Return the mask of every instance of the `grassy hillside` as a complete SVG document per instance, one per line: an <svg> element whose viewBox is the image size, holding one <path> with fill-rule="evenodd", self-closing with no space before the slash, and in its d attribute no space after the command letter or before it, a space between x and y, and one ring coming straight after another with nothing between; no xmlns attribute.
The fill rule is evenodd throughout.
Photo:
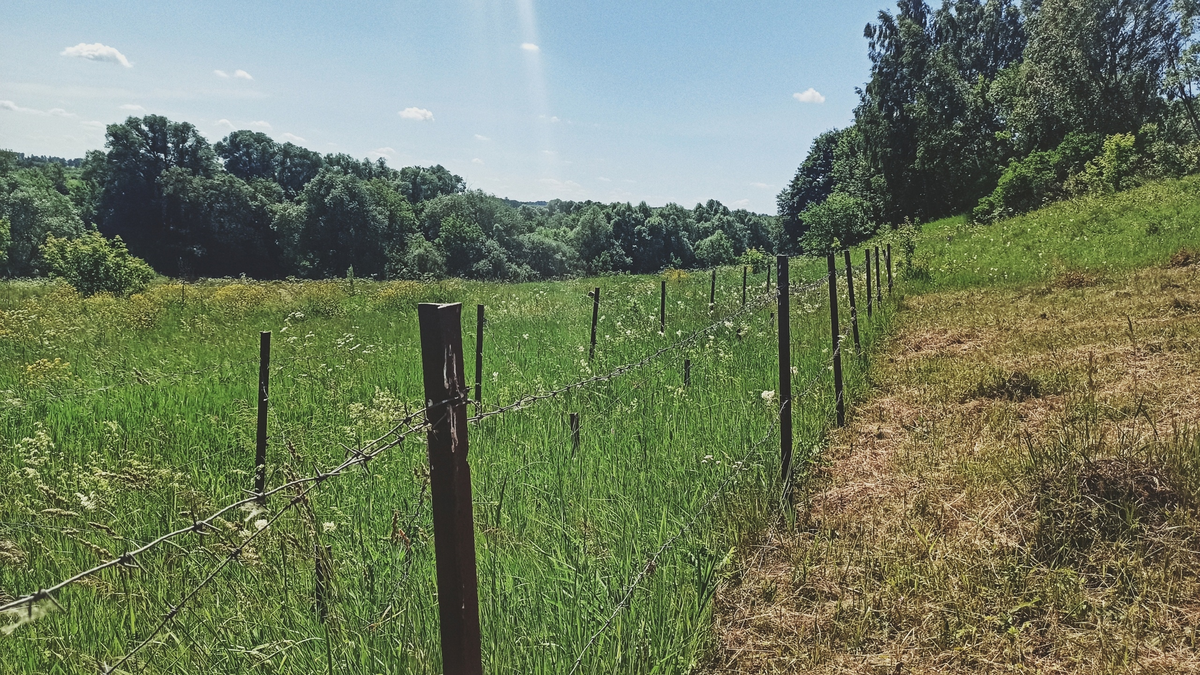
<svg viewBox="0 0 1200 675"><path fill-rule="evenodd" d="M418 301L463 301L466 350L474 353L474 304L487 304L483 404L492 408L630 363L738 310L741 304L741 268L720 271L716 308L708 310L708 274L668 273L667 332L659 335L657 275L516 285L450 282L434 284L341 282L161 284L128 299L82 298L62 285L10 283L0 286L0 491L0 596L13 597L34 591L242 498L252 482L258 330L273 330L269 465L271 486L335 465L354 447L385 432L398 417L423 406L415 306ZM776 377L774 307L768 302L629 374L472 425L470 434L485 661L489 673L566 673L660 545L671 544L604 635L584 655L580 672L613 674L686 671L707 638L716 576L743 532L761 528L778 507L778 455ZM424 437L412 437L360 472L331 481L261 535L127 665L130 672L441 672ZM140 558L140 567L107 571L38 605L47 615L0 637L0 672L95 672L151 636L161 617L287 501L282 494L261 511L248 508L217 521L221 529L202 538L189 535ZM823 286L793 298L796 386L818 376L821 384L795 407L801 468L829 422L827 294ZM334 583L326 625L314 609L314 553L316 545L332 547ZM597 356L587 360L592 286L603 288ZM582 414L582 447L573 454L566 421L570 411ZM793 280L818 277L824 261L795 261ZM855 392L864 386L865 366L847 358L847 376ZM751 275L751 302L763 291L765 274ZM885 316L862 329L868 348ZM683 386L683 359L692 360L691 387ZM673 539L697 512L695 526Z"/></svg>
<svg viewBox="0 0 1200 675"><path fill-rule="evenodd" d="M910 293L978 287L1000 283L1015 284L1043 281L1067 274L1085 277L1100 277L1164 262L1182 249L1200 249L1200 175L1177 180L1155 182L1123 193L1083 197L1054 204L1040 210L991 225L972 225L963 216L926 224L918 235L912 275L904 288Z"/></svg>

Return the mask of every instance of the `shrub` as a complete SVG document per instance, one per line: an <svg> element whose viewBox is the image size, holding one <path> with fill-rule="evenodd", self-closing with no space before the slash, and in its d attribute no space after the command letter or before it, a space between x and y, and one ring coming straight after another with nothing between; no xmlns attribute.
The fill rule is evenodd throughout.
<svg viewBox="0 0 1200 675"><path fill-rule="evenodd" d="M807 231L801 238L800 245L805 252L814 255L824 255L840 246L849 246L865 240L874 232L875 227L869 218L869 206L866 201L858 197L835 191L825 201L809 207L799 216Z"/></svg>
<svg viewBox="0 0 1200 675"><path fill-rule="evenodd" d="M975 222L992 222L1001 218L1034 210L1066 196L1064 185L1070 177L1084 169L1088 162L1102 152L1101 139L1098 135L1071 132L1056 149L1048 151L1035 151L1023 158L1012 161L1002 174L993 192L982 199L971 214Z"/></svg>
<svg viewBox="0 0 1200 675"><path fill-rule="evenodd" d="M93 230L75 239L60 238L49 235L42 250L42 255L52 275L61 277L82 295L88 296L103 292L124 296L144 289L153 277L154 272L145 261L130 254L121 238L108 239Z"/></svg>
<svg viewBox="0 0 1200 675"><path fill-rule="evenodd" d="M697 243L694 250L695 255L703 266L714 266L727 264L735 259L733 243L723 231L719 230L713 234Z"/></svg>

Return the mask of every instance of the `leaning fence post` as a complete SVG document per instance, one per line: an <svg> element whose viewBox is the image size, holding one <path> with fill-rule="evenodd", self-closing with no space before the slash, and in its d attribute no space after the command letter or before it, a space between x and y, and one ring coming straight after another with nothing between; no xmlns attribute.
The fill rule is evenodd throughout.
<svg viewBox="0 0 1200 675"><path fill-rule="evenodd" d="M779 323L778 328L779 394L781 403L780 426L781 478L786 482L790 475L793 450L792 435L791 367L790 358L790 306L788 265L790 259L785 255L777 255L778 272L777 278Z"/></svg>
<svg viewBox="0 0 1200 675"><path fill-rule="evenodd" d="M661 282L660 303L660 332L665 334L665 317L666 295L666 286L667 282L664 278Z"/></svg>
<svg viewBox="0 0 1200 675"><path fill-rule="evenodd" d="M569 413L569 421L572 443L572 456L574 456L578 453L580 445L580 413Z"/></svg>
<svg viewBox="0 0 1200 675"><path fill-rule="evenodd" d="M748 266L743 266L742 293L742 306L745 307L747 300L747 282Z"/></svg>
<svg viewBox="0 0 1200 675"><path fill-rule="evenodd" d="M593 310L591 328L590 346L589 353L589 362L593 360L594 358L596 344L597 326L599 313L600 295L601 290L600 287L595 287L593 293Z"/></svg>
<svg viewBox="0 0 1200 675"><path fill-rule="evenodd" d="M841 427L845 425L844 394L840 348L840 336L838 302L836 282L836 268L834 256L831 252L827 257L832 335L832 345L833 369L835 389L836 416L837 426Z"/></svg>
<svg viewBox="0 0 1200 675"><path fill-rule="evenodd" d="M893 288L893 274L892 251L892 246L890 242L886 246L887 283L888 294L891 295Z"/></svg>
<svg viewBox="0 0 1200 675"><path fill-rule="evenodd" d="M429 424L428 445L443 672L449 675L482 675L481 639L472 506L472 492L468 455L468 435L465 384L461 330L461 304L421 303L418 307L427 420Z"/></svg>
<svg viewBox="0 0 1200 675"><path fill-rule="evenodd" d="M711 274L710 292L709 307L709 311L712 312L715 306L715 298L716 276L717 273L715 267Z"/></svg>
<svg viewBox="0 0 1200 675"><path fill-rule="evenodd" d="M872 315L873 294L872 291L871 268L871 255L869 249L865 251L864 265L866 289L867 309L867 315L870 319Z"/></svg>
<svg viewBox="0 0 1200 675"><path fill-rule="evenodd" d="M483 376L483 346L485 319L485 306L479 303L477 310L475 369L475 382L474 395L477 414L482 411L482 403L481 384Z"/></svg>
<svg viewBox="0 0 1200 675"><path fill-rule="evenodd" d="M876 301L881 310L882 308L883 294L882 289L881 278L880 251L878 246L874 246L875 277Z"/></svg>
<svg viewBox="0 0 1200 675"><path fill-rule="evenodd" d="M856 302L854 291L852 263L850 251L847 249L843 251L847 279L848 299L850 310L850 316L853 338L857 355L862 356L862 351L857 317Z"/></svg>
<svg viewBox="0 0 1200 675"><path fill-rule="evenodd" d="M266 475L267 433L271 336L271 332L265 331L260 333L260 358L255 460L255 492L258 496L258 503L262 504L266 502L265 491Z"/></svg>

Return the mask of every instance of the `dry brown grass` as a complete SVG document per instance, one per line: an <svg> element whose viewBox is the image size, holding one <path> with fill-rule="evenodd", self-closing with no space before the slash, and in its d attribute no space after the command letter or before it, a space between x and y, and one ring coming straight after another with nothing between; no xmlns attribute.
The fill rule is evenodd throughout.
<svg viewBox="0 0 1200 675"><path fill-rule="evenodd" d="M1196 636L1200 619L1200 445L1192 429L1200 429L1200 321L1197 267L1171 265L1121 278L1052 283L1051 288L976 290L907 298L897 333L876 372L875 396L852 411L849 426L835 434L826 460L796 500L796 519L742 544L738 566L718 591L715 603L716 644L705 670L712 673L969 673L981 672L1146 673L1200 672Z"/></svg>

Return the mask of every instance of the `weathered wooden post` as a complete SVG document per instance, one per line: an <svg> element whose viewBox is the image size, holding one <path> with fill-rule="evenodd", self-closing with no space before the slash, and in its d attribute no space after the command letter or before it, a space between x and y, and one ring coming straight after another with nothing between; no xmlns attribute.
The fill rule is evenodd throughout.
<svg viewBox="0 0 1200 675"><path fill-rule="evenodd" d="M838 302L836 282L836 268L834 256L831 252L827 257L832 335L832 345L833 369L835 389L836 419L838 428L845 425L845 417L842 366L840 351L840 336Z"/></svg>
<svg viewBox="0 0 1200 675"><path fill-rule="evenodd" d="M848 297L853 338L855 346L856 352L860 357L862 353L857 317L856 304L853 281L853 274L850 249L843 250L847 281Z"/></svg>
<svg viewBox="0 0 1200 675"><path fill-rule="evenodd" d="M779 393L781 408L780 416L781 468L781 477L785 482L790 478L793 449L792 422L790 338L789 258L785 255L777 255L778 272L777 279L779 321L778 328Z"/></svg>
<svg viewBox="0 0 1200 675"><path fill-rule="evenodd" d="M717 273L716 269L713 269L711 275L709 309L710 313L714 310L715 304L715 297L716 277Z"/></svg>
<svg viewBox="0 0 1200 675"><path fill-rule="evenodd" d="M691 363L690 359L685 359L684 368L684 386L686 387L690 386L690 381Z"/></svg>
<svg viewBox="0 0 1200 675"><path fill-rule="evenodd" d="M482 303L477 306L477 316L475 353L475 379L474 396L476 403L476 411L478 415L482 410L482 402L481 385L483 377L483 346L485 319L485 307Z"/></svg>
<svg viewBox="0 0 1200 675"><path fill-rule="evenodd" d="M592 293L593 299L593 310L591 328L590 346L589 353L589 362L593 360L596 346L597 326L599 313L600 295L601 290L600 287L595 287Z"/></svg>
<svg viewBox="0 0 1200 675"><path fill-rule="evenodd" d="M867 315L870 319L872 315L873 294L872 292L871 271L871 256L869 248L865 253L864 262L867 304Z"/></svg>
<svg viewBox="0 0 1200 675"><path fill-rule="evenodd" d="M268 415L269 401L269 387L271 331L260 332L260 358L256 439L255 468L255 492L258 496L258 503L263 504L266 500L265 494L266 476Z"/></svg>
<svg viewBox="0 0 1200 675"><path fill-rule="evenodd" d="M886 247L887 282L888 294L891 295L893 288L893 273L892 250L892 246L889 242Z"/></svg>
<svg viewBox="0 0 1200 675"><path fill-rule="evenodd" d="M743 265L742 293L742 306L745 307L747 303L747 281L748 267Z"/></svg>
<svg viewBox="0 0 1200 675"><path fill-rule="evenodd" d="M661 282L660 305L660 332L665 335L665 317L666 295L666 286L667 282L664 278Z"/></svg>
<svg viewBox="0 0 1200 675"><path fill-rule="evenodd" d="M446 675L482 675L481 639L472 506L472 490L468 458L467 393L464 374L461 329L461 304L442 304L422 303L418 307L427 420L429 424L428 444L443 671Z"/></svg>

